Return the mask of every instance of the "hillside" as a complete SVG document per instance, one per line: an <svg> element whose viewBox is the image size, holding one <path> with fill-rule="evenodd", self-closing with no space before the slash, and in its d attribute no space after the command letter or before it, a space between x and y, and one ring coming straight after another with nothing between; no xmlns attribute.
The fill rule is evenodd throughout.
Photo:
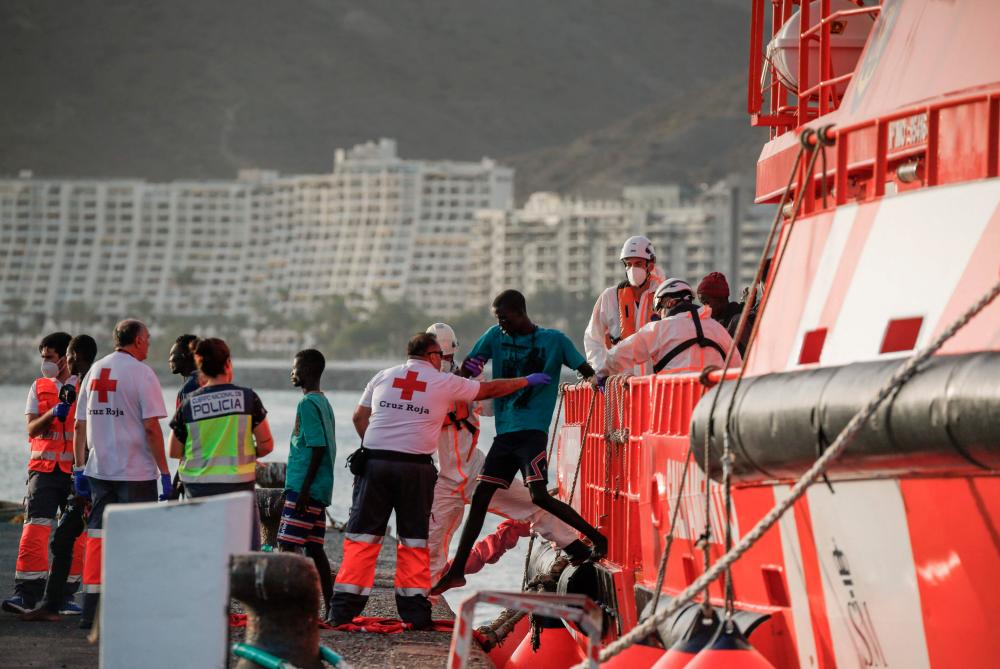
<svg viewBox="0 0 1000 669"><path fill-rule="evenodd" d="M8 92L0 109L0 174L31 168L39 175L136 176L152 179L231 177L239 167L265 167L293 173L330 170L334 148L378 137L395 137L405 157L475 159L487 154L517 166L519 194L546 187L573 190L604 189L628 181L702 180L733 171L732 156L744 161L761 140L749 128L742 103L748 9L736 0L701 0L685 3L656 0L476 0L364 1L308 0L292 3L246 0L143 2L131 0L7 0L0 4L0 74ZM707 139L718 158L703 162L691 144ZM724 111L708 106L709 99L728 106Z"/></svg>

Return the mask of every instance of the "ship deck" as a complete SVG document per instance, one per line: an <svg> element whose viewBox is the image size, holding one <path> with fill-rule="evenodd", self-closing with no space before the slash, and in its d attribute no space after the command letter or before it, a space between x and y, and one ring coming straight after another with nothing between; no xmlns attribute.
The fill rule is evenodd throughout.
<svg viewBox="0 0 1000 669"><path fill-rule="evenodd" d="M96 669L98 665L98 646L87 641L88 632L78 629L79 617L66 617L58 623L25 623L13 614L0 612L0 668L59 667L63 669ZM321 630L320 642L340 653L351 666L356 668L409 669L416 667L446 667L451 634L440 632L408 632L400 634L380 634L354 633ZM14 568L21 525L16 516L20 513L20 506L0 502L0 590L5 598L12 588ZM369 616L396 617L393 589L396 556L395 543L387 539L379 557L374 591L364 614ZM326 548L334 573L341 561L343 533L332 529L327 534ZM455 616L442 597L434 606L434 619L451 619ZM493 667L484 653L474 647L469 667ZM231 641L243 640L243 629L231 629ZM236 666L234 657L229 666Z"/></svg>

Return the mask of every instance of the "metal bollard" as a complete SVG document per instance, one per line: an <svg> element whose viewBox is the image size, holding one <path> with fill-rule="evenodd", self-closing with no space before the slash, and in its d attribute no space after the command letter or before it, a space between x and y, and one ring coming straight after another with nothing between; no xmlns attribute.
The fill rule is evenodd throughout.
<svg viewBox="0 0 1000 669"><path fill-rule="evenodd" d="M231 596L242 603L247 612L246 643L285 660L292 665L304 669L321 669L323 665L320 658L318 625L319 621L320 589L319 578L312 561L300 555L291 553L252 553L233 556L231 563ZM236 664L236 669L257 669L256 664L242 657Z"/></svg>
<svg viewBox="0 0 1000 669"><path fill-rule="evenodd" d="M261 543L277 548L277 537L283 505L283 488L256 488L256 494L258 510L261 522Z"/></svg>

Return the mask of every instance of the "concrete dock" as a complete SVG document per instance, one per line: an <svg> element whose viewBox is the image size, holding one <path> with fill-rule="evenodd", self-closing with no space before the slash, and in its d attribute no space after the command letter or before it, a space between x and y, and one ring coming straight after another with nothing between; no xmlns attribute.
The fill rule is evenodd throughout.
<svg viewBox="0 0 1000 669"><path fill-rule="evenodd" d="M27 668L94 669L98 667L98 647L89 643L86 632L78 628L79 617L66 617L57 623L25 623L13 614L0 612L0 669ZM321 630L321 643L339 652L352 667L388 669L414 669L446 666L451 634L440 632L406 632L398 634L353 633ZM0 502L0 592L5 598L12 589L17 547L21 529L19 505ZM387 539L379 558L374 591L364 615L396 618L393 588L395 569L395 543ZM332 529L327 534L326 548L334 573L341 562L343 533ZM441 597L434 605L434 619L452 619L455 615ZM468 666L487 668L492 666L485 654L476 649L476 655ZM231 641L243 640L243 629L231 628ZM168 556L164 556L163 569L167 567Z"/></svg>

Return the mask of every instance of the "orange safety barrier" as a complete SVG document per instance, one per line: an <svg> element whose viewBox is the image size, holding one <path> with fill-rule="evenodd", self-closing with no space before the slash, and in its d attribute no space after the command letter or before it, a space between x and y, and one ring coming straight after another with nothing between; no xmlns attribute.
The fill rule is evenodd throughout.
<svg viewBox="0 0 1000 669"><path fill-rule="evenodd" d="M687 450L691 416L695 407L707 390L699 380L699 370L681 370L674 373L630 378L623 388L609 380L609 389L597 396L589 426L583 438L583 452L578 483L579 509L585 519L599 528L609 539L608 567L618 591L619 611L633 612L631 584L639 582L649 586L656 580L656 570L664 544L663 538L669 529L670 509L684 455ZM565 425L584 427L594 390L587 385L567 388L564 401ZM704 493L692 480L701 476L696 465L689 472L692 484L681 504L691 504ZM559 468L563 473L576 469L575 453L559 450L559 457L570 457L574 462L559 462ZM689 552L689 542L685 535L677 541L678 555ZM683 568L684 561L671 559L671 572ZM630 614L621 621L624 632L634 623ZM568 493L568 482L563 480L562 493ZM731 379L737 372L731 369L726 376ZM611 440L605 438L606 431L613 436Z"/></svg>

